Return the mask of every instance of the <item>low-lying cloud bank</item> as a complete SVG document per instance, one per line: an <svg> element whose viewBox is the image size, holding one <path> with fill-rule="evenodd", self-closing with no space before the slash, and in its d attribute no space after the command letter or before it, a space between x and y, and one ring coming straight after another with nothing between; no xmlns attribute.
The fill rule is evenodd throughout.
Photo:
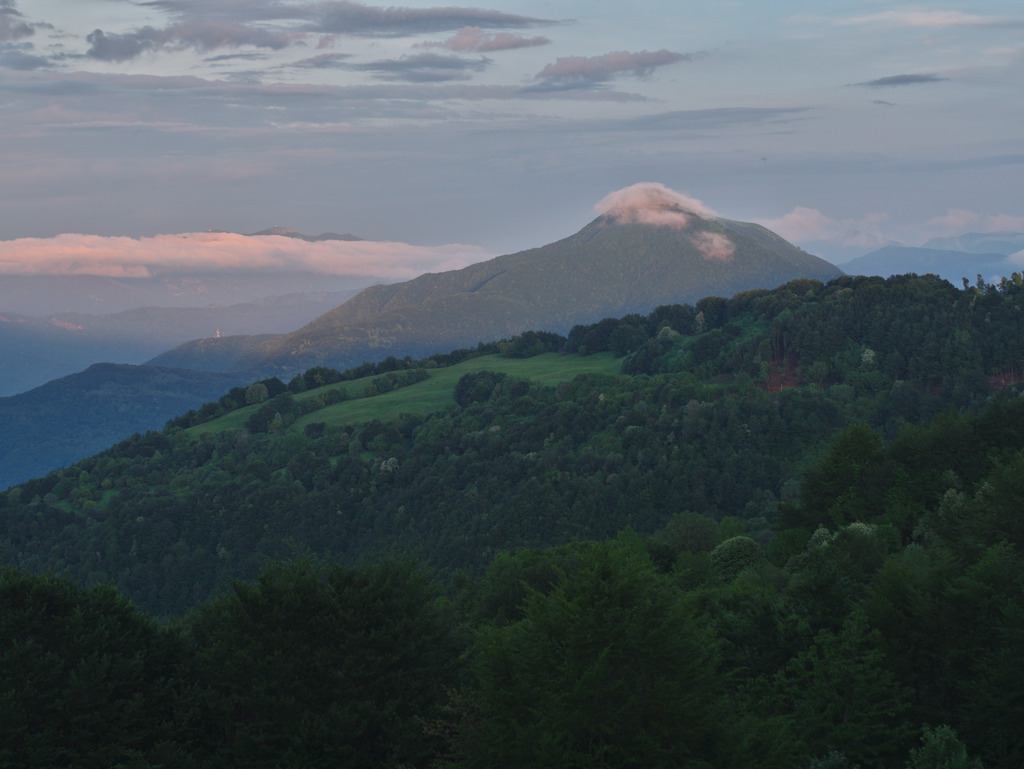
<svg viewBox="0 0 1024 769"><path fill-rule="evenodd" d="M888 216L883 213L869 214L859 219L838 219L832 218L813 208L799 206L777 219L765 219L757 221L793 243L829 243L845 247L878 248L892 241L882 231L882 226L888 221Z"/></svg>
<svg viewBox="0 0 1024 769"><path fill-rule="evenodd" d="M92 275L121 278L145 278L165 274L235 270L273 272L299 271L335 275L358 275L397 279L410 279L424 273L458 269L494 256L475 246L457 244L421 246L395 242L357 241L328 241L310 242L282 236L250 236L218 232L214 233L189 233L138 238L69 234L48 238L25 238L0 242L0 275Z"/></svg>
<svg viewBox="0 0 1024 769"><path fill-rule="evenodd" d="M815 208L797 207L777 219L763 219L757 221L795 244L828 244L845 247L872 249L896 242L916 245L934 237L947 237L971 232L980 233L1024 232L1024 216L1004 214L985 214L959 209L950 209L944 214L916 224L898 226L892 223L886 213L870 213L859 218L838 219L830 217Z"/></svg>

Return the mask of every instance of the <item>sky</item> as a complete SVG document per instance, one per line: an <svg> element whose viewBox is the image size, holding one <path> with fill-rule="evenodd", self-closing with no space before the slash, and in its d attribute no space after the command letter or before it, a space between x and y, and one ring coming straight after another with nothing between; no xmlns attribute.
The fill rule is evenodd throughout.
<svg viewBox="0 0 1024 769"><path fill-rule="evenodd" d="M614 191L644 183L661 185L727 218L763 223L809 251L840 262L893 241L916 246L933 237L969 232L1024 231L1024 6L1017 0L906 4L873 0L736 0L493 0L476 5L394 0L395 4L346 0L0 0L0 272L106 270L111 274L164 258L150 254L116 258L149 247L177 253L203 247L183 260L244 260L248 249L230 237L173 239L170 235L218 230L245 233L282 225L308 234L349 233L392 246L301 257L307 260L351 259L394 277L443 269L552 242L582 229Z"/></svg>

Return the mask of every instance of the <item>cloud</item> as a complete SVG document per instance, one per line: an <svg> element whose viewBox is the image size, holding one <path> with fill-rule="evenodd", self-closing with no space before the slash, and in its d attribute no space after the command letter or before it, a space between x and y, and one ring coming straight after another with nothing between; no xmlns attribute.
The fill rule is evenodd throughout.
<svg viewBox="0 0 1024 769"><path fill-rule="evenodd" d="M213 3L209 0L149 0L140 4L183 18L195 17L239 21L269 21L293 18L298 15L303 17L310 12L311 3L292 5L284 3L279 0L217 0Z"/></svg>
<svg viewBox="0 0 1024 769"><path fill-rule="evenodd" d="M315 18L308 28L312 31L361 35L400 36L433 32L456 30L469 26L506 29L511 28L525 28L554 22L543 19L482 9L453 7L413 8L393 7L374 7L344 0L332 0L300 7L312 9Z"/></svg>
<svg viewBox="0 0 1024 769"><path fill-rule="evenodd" d="M288 3L277 0L220 0L216 2L185 0L153 0L142 5L169 13L180 21L162 29L146 26L126 33L110 33L97 29L86 37L90 46L86 55L97 60L117 62L131 60L145 53L185 47L205 51L249 45L277 50L311 34L344 34L368 36L395 37L433 32L463 30L449 42L469 44L475 35L463 31L475 28L478 47L451 49L484 51L543 44L547 39L483 33L482 28L523 28L556 22L526 16L473 8L445 7L422 8L376 7L346 0ZM20 22L16 25L8 24L8 35L31 34L33 28ZM0 34L3 30L4 17L0 16ZM270 27L267 22L277 22L282 26Z"/></svg>
<svg viewBox="0 0 1024 769"><path fill-rule="evenodd" d="M890 107L895 106L895 104L891 102L883 100L877 99L872 101L872 104Z"/></svg>
<svg viewBox="0 0 1024 769"><path fill-rule="evenodd" d="M51 59L27 53L21 46L0 46L0 68L25 71L48 68L52 66Z"/></svg>
<svg viewBox="0 0 1024 769"><path fill-rule="evenodd" d="M933 238L960 235L968 232L991 233L1024 232L1024 216L1004 214L982 214L962 209L950 209L944 215L932 218L922 223L908 224L894 227L885 213L873 213L858 219L833 219L813 208L797 207L779 219L757 221L792 242L800 244L815 243L869 249L877 248L899 240L905 242L919 242ZM896 239L883 233L883 225L887 230L896 229L899 234Z"/></svg>
<svg viewBox="0 0 1024 769"><path fill-rule="evenodd" d="M805 207L797 207L778 219L757 221L762 225L794 243L829 243L842 246L879 247L891 241L881 233L880 225L888 219L887 215L882 213L869 214L861 219L851 219L839 220L828 217L816 209Z"/></svg>
<svg viewBox="0 0 1024 769"><path fill-rule="evenodd" d="M545 67L534 77L548 87L556 88L577 87L586 87L604 83L620 75L630 75L636 77L645 77L650 75L655 68L682 61L690 61L694 58L693 54L676 53L664 49L657 51L642 51L634 53L619 51L591 57L561 57Z"/></svg>
<svg viewBox="0 0 1024 769"><path fill-rule="evenodd" d="M816 209L805 207L796 207L779 219L759 221L759 223L770 229L788 240L795 242L815 242L832 240L836 235L836 229L837 223Z"/></svg>
<svg viewBox="0 0 1024 769"><path fill-rule="evenodd" d="M230 61L259 61L267 59L269 55L264 53L254 53L246 53L224 54L202 59L206 63L210 63L217 64Z"/></svg>
<svg viewBox="0 0 1024 769"><path fill-rule="evenodd" d="M331 54L321 54L302 60L294 62L288 66L295 68L310 69L329 69L346 68L345 60L352 57L348 54L335 53Z"/></svg>
<svg viewBox="0 0 1024 769"><path fill-rule="evenodd" d="M221 48L235 48L247 45L275 50L283 49L296 38L295 34L226 22L204 21L195 21L172 26L165 31L169 42L193 47L200 51L206 51Z"/></svg>
<svg viewBox="0 0 1024 769"><path fill-rule="evenodd" d="M620 223L635 223L684 229L689 226L692 215L707 219L714 218L718 215L700 201L675 191L660 183L647 182L635 184L611 193L594 206L599 215L611 218Z"/></svg>
<svg viewBox="0 0 1024 769"><path fill-rule="evenodd" d="M492 28L524 28L557 22L549 20L482 9L450 6L419 8L393 6L377 7L347 0L317 0L310 2L285 2L278 0L150 0L141 4L184 18L222 19L239 23L278 21L305 22L307 31L366 35L399 36L427 32L452 31L468 26Z"/></svg>
<svg viewBox="0 0 1024 769"><path fill-rule="evenodd" d="M707 260L731 261L735 251L735 244L723 233L701 232L693 235L690 239Z"/></svg>
<svg viewBox="0 0 1024 769"><path fill-rule="evenodd" d="M904 74L885 77L869 81L850 84L856 86L878 88L941 82L949 80L949 78L939 76L933 73L931 74Z"/></svg>
<svg viewBox="0 0 1024 769"><path fill-rule="evenodd" d="M539 36L530 38L510 33L489 33L477 26L462 28L452 37L445 41L434 43L422 43L417 46L428 48L432 47L443 48L458 52L480 52L484 53L545 45L552 43L548 37Z"/></svg>
<svg viewBox="0 0 1024 769"><path fill-rule="evenodd" d="M107 34L98 28L87 35L85 40L91 45L86 53L88 57L103 61L111 61L115 62L131 60L145 52L158 47L164 39L160 31L148 26L134 32L122 34Z"/></svg>
<svg viewBox="0 0 1024 769"><path fill-rule="evenodd" d="M692 130L716 130L732 127L765 123L776 124L789 122L800 117L809 110L803 107L789 108L779 107L741 108L717 108L698 110L686 110L665 112L629 119L621 124L623 128L637 130L660 130L669 131Z"/></svg>
<svg viewBox="0 0 1024 769"><path fill-rule="evenodd" d="M195 21L159 29L148 26L124 34L108 34L98 28L87 35L85 40L91 45L85 55L96 60L117 62L134 59L146 52L177 47L190 47L200 51L208 51L226 47L235 48L250 45L278 50L288 45L293 39L292 35L220 21Z"/></svg>
<svg viewBox="0 0 1024 769"><path fill-rule="evenodd" d="M26 238L0 242L0 275L94 275L128 278L139 278L186 272L205 272L225 269L263 271L301 271L337 275L360 275L398 279L409 279L424 273L457 269L493 256L470 245L417 246L403 243L367 241L322 241L313 243L282 236L247 236L229 233L188 233L137 238L69 234L48 238Z"/></svg>
<svg viewBox="0 0 1024 769"><path fill-rule="evenodd" d="M930 219L925 224L925 228L934 235L943 236L961 235L968 232L989 233L1024 232L1024 216L1017 216L1005 214L991 215L978 213L962 209L950 209L944 215Z"/></svg>
<svg viewBox="0 0 1024 769"><path fill-rule="evenodd" d="M427 83L469 79L472 72L484 71L491 62L489 58L467 59L460 57L426 53L417 55L403 56L398 59L348 65L349 69L369 72L377 79L389 81L402 81L418 83Z"/></svg>
<svg viewBox="0 0 1024 769"><path fill-rule="evenodd" d="M1024 20L983 16L955 11L937 11L886 11L842 20L837 23L841 25L871 25L910 28L958 28L1024 26Z"/></svg>
<svg viewBox="0 0 1024 769"><path fill-rule="evenodd" d="M529 100L533 101L644 102L646 97L613 89L543 92L512 85L493 84L483 85L458 82L427 83L383 82L341 86L328 84L232 82L182 75L161 76L79 72L69 74L40 72L21 80L0 78L0 92L46 100L48 109L55 97L103 95L107 100L86 100L72 113L47 120L56 125L77 126L85 120L109 124L111 112L133 113L141 92L158 92L166 120L140 121L133 117L129 123L137 128L150 123L165 131L170 123L184 130L219 130L236 126L251 134L269 129L277 137L280 133L279 125L234 108L221 111L211 119L209 105L242 105L248 110L286 108L293 125L307 123L314 128L335 122L351 122L359 118L393 117L402 111L422 118L422 102ZM270 115L284 115L278 109Z"/></svg>
<svg viewBox="0 0 1024 769"><path fill-rule="evenodd" d="M20 20L23 15L16 9L14 0L0 0L0 42L12 41L31 36L35 33L35 26Z"/></svg>

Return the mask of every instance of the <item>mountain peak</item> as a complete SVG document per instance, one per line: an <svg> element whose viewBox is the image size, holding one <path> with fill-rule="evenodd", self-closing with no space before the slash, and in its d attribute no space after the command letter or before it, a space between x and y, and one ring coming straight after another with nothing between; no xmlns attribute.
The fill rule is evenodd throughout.
<svg viewBox="0 0 1024 769"><path fill-rule="evenodd" d="M708 207L659 185L645 183L611 194L597 207L601 215L575 234L544 246L498 257L459 270L424 275L410 281L369 288L294 333L269 340L245 363L261 370L281 371L301 366L328 365L342 367L390 354L420 356L446 349L476 345L482 340L506 338L529 329L566 333L577 324L634 313L646 313L660 305L695 302L706 296L729 296L739 291L774 287L795 278L830 279L842 274L836 267L806 253L759 225L719 218Z"/></svg>
<svg viewBox="0 0 1024 769"><path fill-rule="evenodd" d="M594 208L604 220L624 224L632 223L677 229L685 229L691 226L695 219L715 219L718 215L701 201L671 189L660 183L643 181L608 194Z"/></svg>

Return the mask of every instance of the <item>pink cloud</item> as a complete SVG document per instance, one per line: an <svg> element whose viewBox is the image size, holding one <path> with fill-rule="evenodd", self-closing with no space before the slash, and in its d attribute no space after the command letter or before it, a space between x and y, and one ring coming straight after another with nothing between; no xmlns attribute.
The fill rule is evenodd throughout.
<svg viewBox="0 0 1024 769"><path fill-rule="evenodd" d="M601 215L613 218L621 223L637 223L683 229L689 226L691 214L707 219L717 217L716 213L700 201L675 191L662 184L649 182L636 184L610 193L595 206L595 210Z"/></svg>
<svg viewBox="0 0 1024 769"><path fill-rule="evenodd" d="M994 233L1005 232L1017 232L1024 231L1024 216L1016 216L1004 214L986 216L985 221L985 226L992 228L985 231Z"/></svg>
<svg viewBox="0 0 1024 769"><path fill-rule="evenodd" d="M1021 24L1020 20L1003 19L959 12L935 10L931 11L902 11L892 10L841 20L840 25L873 25L915 28L944 28L1000 26L1016 26Z"/></svg>
<svg viewBox="0 0 1024 769"><path fill-rule="evenodd" d="M735 244L723 233L701 232L693 235L690 239L707 260L731 261L735 251Z"/></svg>
<svg viewBox="0 0 1024 769"><path fill-rule="evenodd" d="M439 47L458 52L489 52L539 46L550 44L550 39L542 36L532 37L526 37L509 33L493 33L485 32L479 27L464 27L447 40L437 43L427 43L421 44L417 47Z"/></svg>
<svg viewBox="0 0 1024 769"><path fill-rule="evenodd" d="M47 238L26 238L0 242L0 275L96 275L112 277L142 278L161 274L231 270L256 271L301 271L337 275L364 275L384 278L409 279L425 273L457 269L493 256L476 247L467 245L420 246L393 242L359 241L322 241L313 243L281 236L246 236L230 233L188 233L139 238L68 234Z"/></svg>
<svg viewBox="0 0 1024 769"><path fill-rule="evenodd" d="M946 214L928 220L925 225L928 230L938 235L947 236L962 234L966 232L994 233L1003 232L1017 232L1024 231L1024 216L1015 216L1006 214L986 215L963 209L949 209Z"/></svg>
<svg viewBox="0 0 1024 769"><path fill-rule="evenodd" d="M795 241L824 241L833 239L836 235L837 222L815 209L804 207L796 207L779 219L765 220L760 223L788 240Z"/></svg>
<svg viewBox="0 0 1024 769"><path fill-rule="evenodd" d="M871 213L859 219L846 219L840 220L831 218L816 209L805 207L797 207L778 219L757 221L793 243L826 242L844 246L879 247L891 241L881 233L880 225L889 219L885 213Z"/></svg>

